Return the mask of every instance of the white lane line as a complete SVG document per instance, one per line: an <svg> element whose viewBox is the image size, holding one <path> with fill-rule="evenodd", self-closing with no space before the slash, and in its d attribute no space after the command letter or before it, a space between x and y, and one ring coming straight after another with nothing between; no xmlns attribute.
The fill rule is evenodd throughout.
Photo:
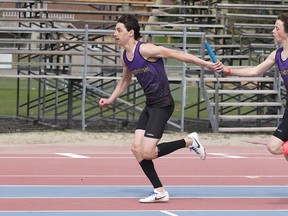
<svg viewBox="0 0 288 216"><path fill-rule="evenodd" d="M179 216L175 214L167 211L161 211L162 213L172 216Z"/></svg>
<svg viewBox="0 0 288 216"><path fill-rule="evenodd" d="M89 158L89 157L82 155L75 154L71 153L55 153L55 154L64 156L74 158Z"/></svg>
<svg viewBox="0 0 288 216"><path fill-rule="evenodd" d="M231 178L251 178L249 179L258 178L288 178L288 175L263 175L257 176L237 175L177 175L177 178L226 178L224 179ZM56 178L54 177L61 178L67 178L82 177L84 176L82 175L61 175L57 174L53 175L32 175L10 175L0 174L0 178L22 178L44 178L42 177L49 178ZM143 175L95 175L91 174L93 175L83 175L86 177L88 177L93 178L91 177L100 178L143 178ZM175 175L161 175L161 177L166 178L175 178Z"/></svg>
<svg viewBox="0 0 288 216"><path fill-rule="evenodd" d="M251 179L255 179L262 178L261 176L244 176L247 178Z"/></svg>
<svg viewBox="0 0 288 216"><path fill-rule="evenodd" d="M207 153L210 155L216 156L220 156L226 158L248 158L246 157L234 155L225 154L221 153Z"/></svg>

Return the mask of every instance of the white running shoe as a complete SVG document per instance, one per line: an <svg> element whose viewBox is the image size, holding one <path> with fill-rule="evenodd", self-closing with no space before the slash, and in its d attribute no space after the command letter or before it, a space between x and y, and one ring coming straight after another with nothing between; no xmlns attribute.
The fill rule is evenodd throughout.
<svg viewBox="0 0 288 216"><path fill-rule="evenodd" d="M206 156L206 152L204 147L201 145L199 140L198 135L196 132L194 132L190 134L189 133L188 138L192 139L192 143L189 147L191 152L192 150L195 151L198 155L199 153L200 158L203 160L205 160Z"/></svg>
<svg viewBox="0 0 288 216"><path fill-rule="evenodd" d="M149 203L164 202L168 202L169 200L169 195L167 191L162 192L158 192L155 188L154 191L150 193L151 194L147 197L142 199L139 199L139 202L142 203Z"/></svg>

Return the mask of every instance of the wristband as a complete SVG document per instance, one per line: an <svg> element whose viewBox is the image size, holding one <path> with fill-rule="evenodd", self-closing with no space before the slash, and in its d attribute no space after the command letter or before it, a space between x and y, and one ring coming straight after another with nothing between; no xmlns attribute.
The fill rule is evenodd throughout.
<svg viewBox="0 0 288 216"><path fill-rule="evenodd" d="M228 77L231 73L231 68L227 68L226 76L227 75Z"/></svg>

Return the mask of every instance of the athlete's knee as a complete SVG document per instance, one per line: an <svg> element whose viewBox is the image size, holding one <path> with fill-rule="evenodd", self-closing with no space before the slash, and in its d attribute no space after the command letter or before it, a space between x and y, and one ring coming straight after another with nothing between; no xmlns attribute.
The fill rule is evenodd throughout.
<svg viewBox="0 0 288 216"><path fill-rule="evenodd" d="M157 150L153 149L144 149L142 152L142 157L147 160L152 160L156 158L157 158Z"/></svg>
<svg viewBox="0 0 288 216"><path fill-rule="evenodd" d="M267 146L267 150L271 153L277 155L282 153L282 146L276 145L273 143L269 143Z"/></svg>
<svg viewBox="0 0 288 216"><path fill-rule="evenodd" d="M141 152L140 145L134 142L131 147L131 150L134 155L138 155L142 153Z"/></svg>
<svg viewBox="0 0 288 216"><path fill-rule="evenodd" d="M148 151L143 150L145 151L143 151L140 147L141 146L134 143L131 147L131 150L134 155L135 156L139 157L139 156L144 159L149 160L153 159L153 155Z"/></svg>
<svg viewBox="0 0 288 216"><path fill-rule="evenodd" d="M275 151L273 147L269 144L267 145L267 149L270 153L275 154Z"/></svg>

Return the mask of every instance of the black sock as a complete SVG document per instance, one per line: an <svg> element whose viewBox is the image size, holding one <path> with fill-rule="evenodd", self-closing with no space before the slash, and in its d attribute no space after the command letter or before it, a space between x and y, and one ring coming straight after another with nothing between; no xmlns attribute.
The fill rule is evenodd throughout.
<svg viewBox="0 0 288 216"><path fill-rule="evenodd" d="M165 143L162 143L157 145L158 149L158 157L160 157L168 154L181 148L182 148L186 147L186 143L184 139L179 140Z"/></svg>
<svg viewBox="0 0 288 216"><path fill-rule="evenodd" d="M154 167L154 164L152 160L146 160L144 159L139 163L141 167L145 174L148 178L152 184L154 188L156 188L163 187L163 186Z"/></svg>

